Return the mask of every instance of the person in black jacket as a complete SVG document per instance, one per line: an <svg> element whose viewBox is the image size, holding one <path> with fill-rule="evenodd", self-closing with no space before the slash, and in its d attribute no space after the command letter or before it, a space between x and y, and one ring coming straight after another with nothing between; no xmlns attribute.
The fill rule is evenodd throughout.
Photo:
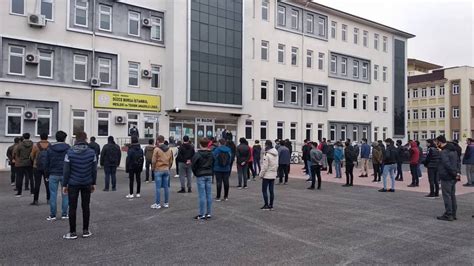
<svg viewBox="0 0 474 266"><path fill-rule="evenodd" d="M236 150L237 169L238 177L238 189L247 188L248 170L248 162L250 158L251 154L250 153L250 149L245 138L240 138L239 140L240 144L238 146Z"/></svg>
<svg viewBox="0 0 474 266"><path fill-rule="evenodd" d="M425 197L431 198L435 198L439 197L439 193L438 172L437 174L438 165L440 161L440 153L437 148L436 145L432 139L426 141L428 149L425 161L424 160L424 165L428 170L428 176L430 187L430 193Z"/></svg>
<svg viewBox="0 0 474 266"><path fill-rule="evenodd" d="M445 206L445 213L442 215L437 217L437 220L452 221L457 219L456 215L457 211L457 203L455 193L456 182L460 180L460 163L458 155L455 146L451 143L447 143L445 137L442 135L436 138L436 142L437 146L441 149L440 156L440 161L438 165L438 174L441 181L441 186L444 204Z"/></svg>
<svg viewBox="0 0 474 266"><path fill-rule="evenodd" d="M110 178L112 183L112 191L116 191L116 168L120 165L121 157L121 151L120 147L115 142L113 136L108 136L108 143L103 147L100 158L100 165L103 166L105 175L105 186L103 191L109 191Z"/></svg>
<svg viewBox="0 0 474 266"><path fill-rule="evenodd" d="M19 137L15 137L14 140L14 144L8 147L6 155L8 160L8 164L10 165L11 175L11 186L15 186L16 176L16 172L14 160L13 155L13 151L18 144L20 143L20 139Z"/></svg>
<svg viewBox="0 0 474 266"><path fill-rule="evenodd" d="M327 151L326 156L328 168L328 170L327 174L332 174L332 166L334 159L334 146L329 139L328 141L327 139L326 147L327 145Z"/></svg>
<svg viewBox="0 0 474 266"><path fill-rule="evenodd" d="M346 172L345 170L346 178L346 184L342 186L344 187L349 187L353 186L353 171L354 165L357 160L358 155L356 152L349 139L345 142L344 157L345 155L345 162Z"/></svg>
<svg viewBox="0 0 474 266"><path fill-rule="evenodd" d="M95 151L98 161L99 159L99 158L101 151L100 145L97 143L96 142L96 138L93 136L90 138L89 147Z"/></svg>
<svg viewBox="0 0 474 266"><path fill-rule="evenodd" d="M394 145L394 141L390 138L386 138L385 142L387 146L384 153L383 157L383 161L384 165L382 172L383 182L383 188L377 191L382 192L395 192L395 177L396 165L398 158L398 150L397 150ZM391 187L388 191L387 189L387 176L390 175L391 183Z"/></svg>
<svg viewBox="0 0 474 266"><path fill-rule="evenodd" d="M212 182L213 170L214 158L211 151L208 147L210 141L206 138L202 138L200 141L200 149L194 155L192 159L192 170L197 180L197 185L199 197L199 214L194 218L198 220L205 219L210 219L212 216Z"/></svg>
<svg viewBox="0 0 474 266"><path fill-rule="evenodd" d="M311 147L309 139L305 139L304 141L304 145L302 147L302 159L304 163L304 168L303 168L306 175L308 175L308 179L306 180L307 182L311 181L311 168L310 155Z"/></svg>
<svg viewBox="0 0 474 266"><path fill-rule="evenodd" d="M189 137L184 135L183 139L183 143L179 146L177 157L176 156L177 167L179 170L179 176L181 185L181 189L177 193L185 193L186 183L187 179L187 184L188 192L191 193L192 191L192 176L191 161L195 153L194 147L189 141Z"/></svg>
<svg viewBox="0 0 474 266"><path fill-rule="evenodd" d="M128 149L126 161L126 171L129 175L129 194L125 197L129 199L134 199L133 189L134 185L134 179L137 183L137 188L135 198L141 198L140 192L141 184L141 173L143 169L144 159L144 155L139 143L138 142L138 138L135 136L131 136L131 144Z"/></svg>

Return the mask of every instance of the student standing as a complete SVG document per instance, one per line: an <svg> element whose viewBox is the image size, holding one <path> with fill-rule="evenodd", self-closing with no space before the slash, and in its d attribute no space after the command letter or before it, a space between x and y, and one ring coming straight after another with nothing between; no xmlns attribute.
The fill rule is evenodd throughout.
<svg viewBox="0 0 474 266"><path fill-rule="evenodd" d="M398 152L394 145L393 139L389 138L388 137L385 141L387 146L384 153L383 160L383 165L382 169L383 177L383 188L378 191L380 192L395 192L395 177L396 165L398 154ZM390 175L391 183L391 189L387 190L387 175Z"/></svg>
<svg viewBox="0 0 474 266"><path fill-rule="evenodd" d="M362 146L361 144L360 155L362 164L362 168L361 173L359 177L368 177L368 164L370 156L370 147L368 143L366 138L365 138L362 140L363 142Z"/></svg>
<svg viewBox="0 0 474 266"><path fill-rule="evenodd" d="M440 153L433 140L429 139L431 140L427 140L427 145L428 149L426 158L424 164L428 171L428 176L430 187L430 193L425 197L431 198L435 198L439 197L438 166L440 159Z"/></svg>
<svg viewBox="0 0 474 266"><path fill-rule="evenodd" d="M404 149L402 145L402 141L401 140L397 140L396 143L396 147L398 152L397 167L397 174L395 180L398 181L403 181L403 171L402 167L403 161L403 153Z"/></svg>
<svg viewBox="0 0 474 266"><path fill-rule="evenodd" d="M191 161L195 153L194 147L189 141L189 137L184 135L183 139L183 143L180 145L176 159L177 164L179 171L179 176L181 185L181 189L177 193L186 193L186 186L187 184L188 193L192 193L192 176Z"/></svg>
<svg viewBox="0 0 474 266"><path fill-rule="evenodd" d="M334 151L335 167L336 174L336 178L342 178L342 176L341 169L344 158L344 154L343 147L342 143L339 141L337 141L335 145Z"/></svg>
<svg viewBox="0 0 474 266"><path fill-rule="evenodd" d="M463 184L463 186L468 186L466 187L474 186L474 143L473 139L469 138L468 138L466 142L467 145L466 148L462 162L466 167L467 183Z"/></svg>
<svg viewBox="0 0 474 266"><path fill-rule="evenodd" d="M273 146L271 140L266 140L265 145L265 151L263 159L262 169L260 173L260 177L262 178L262 193L264 201L264 206L260 209L265 210L273 210L274 196L274 184L279 166L278 152Z"/></svg>
<svg viewBox="0 0 474 266"><path fill-rule="evenodd" d="M213 155L209 148L208 149L209 141L207 138L202 138L200 141L200 148L194 155L192 159L192 170L197 180L197 185L199 197L199 214L194 218L198 220L205 219L210 219L212 216L212 184L213 168L214 160Z"/></svg>
<svg viewBox="0 0 474 266"><path fill-rule="evenodd" d="M131 144L129 148L127 153L126 166L126 171L129 175L129 194L125 197L132 200L134 197L139 198L141 197L140 193L141 183L141 173L143 169L144 157L143 151L140 146L138 142L138 138L135 136L131 136ZM133 193L134 183L136 179L137 187L135 197Z"/></svg>
<svg viewBox="0 0 474 266"><path fill-rule="evenodd" d="M419 168L420 154L420 150L419 150L416 142L415 141L411 141L409 142L410 146L410 170L412 177L412 181L410 185L407 186L409 187L418 187L419 185Z"/></svg>
<svg viewBox="0 0 474 266"><path fill-rule="evenodd" d="M219 139L219 146L213 151L214 163L214 174L216 178L216 201L221 201L221 196L222 184L224 184L224 201L228 201L229 191L229 179L231 172L231 163L232 153L230 148L226 144L226 139Z"/></svg>
<svg viewBox="0 0 474 266"><path fill-rule="evenodd" d="M16 187L17 190L16 197L21 197L22 193L22 188L23 178L26 178L25 185L25 190L32 189L31 194L33 194L34 187L33 172L33 166L31 158L31 154L33 143L30 139L30 133L23 133L23 141L19 143L17 147L13 150L13 155L15 159L15 166L17 170L17 174Z"/></svg>
<svg viewBox="0 0 474 266"><path fill-rule="evenodd" d="M103 147L100 158L100 165L104 167L105 179L105 186L103 191L109 191L109 185L111 180L112 186L112 191L116 191L116 168L120 165L121 159L121 151L120 146L115 143L113 136L108 136L108 143Z"/></svg>
<svg viewBox="0 0 474 266"><path fill-rule="evenodd" d="M164 136L161 135L157 137L157 146L154 151L152 159L152 169L154 169L155 179L155 203L151 205L152 209L161 209L161 200L160 193L162 187L164 190L164 208L169 208L169 194L170 174L170 170L173 164L174 156L168 145L165 144Z"/></svg>
<svg viewBox="0 0 474 266"><path fill-rule="evenodd" d="M284 143L279 147L278 152L279 165L278 168L278 175L279 181L278 185L283 184L287 185L289 172L289 167L291 160L291 154L285 142L287 141L283 141ZM284 178L284 184L283 181L283 176Z"/></svg>
<svg viewBox="0 0 474 266"><path fill-rule="evenodd" d="M379 146L377 142L373 142L372 145L372 159L374 174L374 178L372 182L380 182L381 180L382 172L382 168L381 166L383 162L383 155L381 147Z"/></svg>
<svg viewBox="0 0 474 266"><path fill-rule="evenodd" d="M48 133L41 133L40 136L41 141L32 147L31 157L33 161L33 169L35 181L34 192L34 197L33 201L30 205L38 205L39 194L42 181L43 179L44 181L47 198L47 203L49 204L50 197L49 184L49 179L48 174L46 170L47 151L51 144L48 141Z"/></svg>
<svg viewBox="0 0 474 266"><path fill-rule="evenodd" d="M245 138L240 138L239 140L239 144L236 149L237 170L238 178L238 189L247 188L248 170L248 162L250 158L251 154L250 153L250 149Z"/></svg>
<svg viewBox="0 0 474 266"><path fill-rule="evenodd" d="M153 168L152 170L150 171L152 160L153 152L155 148L153 139L149 139L148 144L144 149L145 159L145 182L148 183L150 178L150 172L151 172L151 178L153 182L154 180Z"/></svg>
<svg viewBox="0 0 474 266"><path fill-rule="evenodd" d="M315 178L317 177L318 181L318 185L317 189L319 190L321 187L321 174L322 160L324 160L323 152L317 149L318 144L314 142L312 144L312 148L310 152L311 168L311 175L312 173L311 180L311 186L307 189L315 189Z"/></svg>
<svg viewBox="0 0 474 266"><path fill-rule="evenodd" d="M96 142L96 138L93 136L90 138L89 147L94 150L97 157L98 162L99 160L99 158L101 151L100 145L97 143Z"/></svg>
<svg viewBox="0 0 474 266"><path fill-rule="evenodd" d="M260 144L259 140L256 140L252 150L253 154L253 167L255 175L259 175L261 170L261 163L260 165L261 158L262 148Z"/></svg>
<svg viewBox="0 0 474 266"><path fill-rule="evenodd" d="M357 162L358 154L355 149L351 144L349 139L345 142L345 146L346 146L344 150L345 162L346 172L345 170L346 178L346 184L342 186L344 187L349 187L353 186L353 174L354 164Z"/></svg>
<svg viewBox="0 0 474 266"><path fill-rule="evenodd" d="M333 172L332 170L334 158L334 145L330 142L332 141L328 140L326 146L327 144L327 155L326 153L327 160L328 170L327 174L332 174Z"/></svg>
<svg viewBox="0 0 474 266"><path fill-rule="evenodd" d="M16 176L15 159L14 161L13 152L14 150L20 142L20 138L19 137L15 137L14 140L14 144L8 147L6 154L8 161L9 166L10 164L11 180L11 186L15 186Z"/></svg>

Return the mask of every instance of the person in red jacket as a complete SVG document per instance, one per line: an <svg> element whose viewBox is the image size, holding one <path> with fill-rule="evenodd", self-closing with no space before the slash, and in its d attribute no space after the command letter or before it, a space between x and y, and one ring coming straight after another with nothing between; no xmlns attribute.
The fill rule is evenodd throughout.
<svg viewBox="0 0 474 266"><path fill-rule="evenodd" d="M418 165L420 157L420 151L416 142L415 141L411 141L409 142L410 148L410 170L412 177L412 183L407 187L418 187L419 185L419 180Z"/></svg>

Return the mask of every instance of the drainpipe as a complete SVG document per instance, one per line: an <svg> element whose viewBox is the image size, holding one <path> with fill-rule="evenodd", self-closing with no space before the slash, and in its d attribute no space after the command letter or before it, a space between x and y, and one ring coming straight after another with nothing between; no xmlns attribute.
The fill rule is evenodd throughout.
<svg viewBox="0 0 474 266"><path fill-rule="evenodd" d="M93 0L92 25L92 69L91 78L94 77L96 64L95 61L95 47L96 27L95 23L96 21L96 0ZM89 136L93 136L94 129L93 131L94 122L93 124L94 110L94 95L95 89L91 85L91 106L90 119Z"/></svg>
<svg viewBox="0 0 474 266"><path fill-rule="evenodd" d="M305 60L304 52L305 26L305 18L304 13L306 10L311 0L307 0L302 13L302 23L301 44L301 77L302 89L301 93L302 97L301 108L300 126L301 138L302 143L305 138L306 128L306 124L303 128L304 122L304 117L305 93L306 95L305 88L304 76ZM295 144L295 150L296 148L296 142Z"/></svg>

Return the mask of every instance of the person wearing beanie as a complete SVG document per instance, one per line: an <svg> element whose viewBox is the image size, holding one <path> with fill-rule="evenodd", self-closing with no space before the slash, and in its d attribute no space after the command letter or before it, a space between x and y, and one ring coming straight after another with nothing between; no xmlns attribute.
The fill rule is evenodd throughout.
<svg viewBox="0 0 474 266"><path fill-rule="evenodd" d="M120 147L115 143L113 135L108 137L108 142L103 148L100 157L100 165L104 168L105 178L105 186L103 191L109 191L109 185L111 180L112 186L112 191L116 191L116 168L120 165L121 157L121 151Z"/></svg>

